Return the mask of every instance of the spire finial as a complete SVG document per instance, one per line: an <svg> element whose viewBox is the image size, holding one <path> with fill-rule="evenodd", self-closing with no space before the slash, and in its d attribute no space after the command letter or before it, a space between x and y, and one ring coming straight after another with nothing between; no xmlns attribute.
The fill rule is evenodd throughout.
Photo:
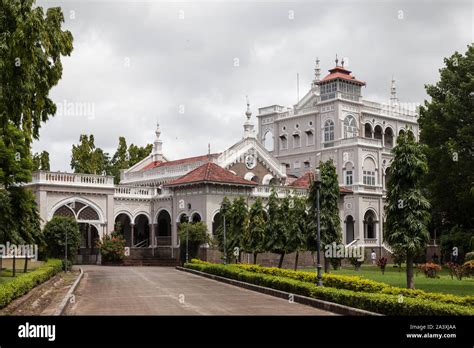
<svg viewBox="0 0 474 348"><path fill-rule="evenodd" d="M159 123L157 120L155 133L156 137L154 143L152 154L154 162L155 161L161 161L163 157L162 156L162 142L160 138L161 132L159 124Z"/></svg>
<svg viewBox="0 0 474 348"><path fill-rule="evenodd" d="M338 62L339 62L337 54L336 55L336 59L335 60L336 66L338 66Z"/></svg>
<svg viewBox="0 0 474 348"><path fill-rule="evenodd" d="M321 70L319 64L320 61L318 57L316 57L316 63L314 71L315 69L315 79L314 81L316 82L320 80L321 72Z"/></svg>
<svg viewBox="0 0 474 348"><path fill-rule="evenodd" d="M342 58L341 65L343 68L344 66L344 58Z"/></svg>
<svg viewBox="0 0 474 348"><path fill-rule="evenodd" d="M396 87L395 79L392 73L391 88L391 92L390 90L391 95L390 100L391 104L396 105L398 102Z"/></svg>
<svg viewBox="0 0 474 348"><path fill-rule="evenodd" d="M249 99L247 95L246 97L247 109L245 113L245 114L247 118L246 122L244 124L244 138L255 137L254 130L254 126L250 121L252 113L251 114Z"/></svg>
<svg viewBox="0 0 474 348"><path fill-rule="evenodd" d="M250 119L252 114L250 110L250 105L248 95L246 95L246 99L247 107L246 113L245 113L248 119L249 121Z"/></svg>

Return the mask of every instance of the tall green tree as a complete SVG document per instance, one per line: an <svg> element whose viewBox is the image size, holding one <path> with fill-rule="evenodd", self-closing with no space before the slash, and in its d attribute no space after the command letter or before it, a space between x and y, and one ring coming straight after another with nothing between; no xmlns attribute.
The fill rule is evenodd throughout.
<svg viewBox="0 0 474 348"><path fill-rule="evenodd" d="M241 196L237 198L233 201L232 208L232 217L230 233L229 238L229 254L238 251L237 259L240 263L241 252L242 246L242 241L246 228L248 221L248 210L245 198Z"/></svg>
<svg viewBox="0 0 474 348"><path fill-rule="evenodd" d="M46 171L50 171L50 167L49 154L47 151L43 151L40 153L35 153L32 158L33 162L33 170L36 171L41 170Z"/></svg>
<svg viewBox="0 0 474 348"><path fill-rule="evenodd" d="M75 173L92 174L103 174L108 172L109 168L109 161L108 154L103 152L101 148L96 148L93 135L88 136L83 134L80 137L78 145L73 145L72 150L71 167Z"/></svg>
<svg viewBox="0 0 474 348"><path fill-rule="evenodd" d="M41 125L56 113L56 106L49 97L49 91L60 81L62 74L61 57L71 54L73 39L71 33L61 29L64 18L60 7L49 8L46 12L32 0L16 1L0 0L0 176L0 215L1 219L0 236L2 242L32 242L40 244L39 225L40 220L32 194L26 188L16 185L30 181L33 168L31 153L31 144L33 139L38 139Z"/></svg>
<svg viewBox="0 0 474 348"><path fill-rule="evenodd" d="M227 260L229 260L229 255L231 255L231 250L229 250L229 238L232 234L231 227L232 229L232 204L228 198L224 197L220 207L219 216L219 224L216 233L215 237L215 241L217 244L218 249L222 252L224 252L224 223L225 225L226 243L225 247L227 255Z"/></svg>
<svg viewBox="0 0 474 348"><path fill-rule="evenodd" d="M263 202L259 196L249 210L248 219L248 223L243 238L243 250L254 255L254 264L258 263L257 262L257 258L258 254L264 251L265 233L265 213L263 207Z"/></svg>
<svg viewBox="0 0 474 348"><path fill-rule="evenodd" d="M393 249L404 251L406 259L407 288L414 288L413 269L414 258L425 249L429 238L427 226L430 216L430 204L423 194L421 185L428 168L423 146L416 141L411 131L398 136L396 147L391 150L395 157L391 164L391 176L387 184L387 204L385 208L386 218L384 238Z"/></svg>
<svg viewBox="0 0 474 348"><path fill-rule="evenodd" d="M324 256L324 245L342 242L342 232L338 204L340 193L338 179L336 169L332 160L324 162L320 162L319 167L321 177L320 198L320 222L321 248ZM310 216L308 230L309 237L308 240L308 248L313 251L316 250L317 230L317 225L316 221L317 215L317 205L316 198L317 188L314 180L311 184L308 197L310 209L309 216ZM325 270L327 273L329 266L328 261L325 257Z"/></svg>
<svg viewBox="0 0 474 348"><path fill-rule="evenodd" d="M427 85L426 90L431 99L420 108L420 116L418 121L420 126L420 142L426 145L426 155L428 163L428 173L426 177L425 185L429 193L428 197L432 205L432 227L437 229L437 236L447 232L457 226L465 230L474 230L474 214L465 213L474 211L474 62L474 45L470 44L465 55L456 52L450 57L444 59L445 66L440 71L440 80L434 85Z"/></svg>
<svg viewBox="0 0 474 348"><path fill-rule="evenodd" d="M142 147L136 146L138 145L131 144L128 150L129 160L129 166L131 167L150 154L153 148L153 144L147 144L146 146Z"/></svg>
<svg viewBox="0 0 474 348"><path fill-rule="evenodd" d="M280 268L283 264L284 256L286 252L286 246L287 220L282 216L289 216L284 210L285 209L280 207L280 200L274 187L273 186L268 200L267 207L268 220L266 225L265 234L265 251L276 253L280 255L279 266ZM286 202L285 206L289 203L290 202Z"/></svg>
<svg viewBox="0 0 474 348"><path fill-rule="evenodd" d="M306 210L306 199L295 196L291 196L291 206L289 218L289 227L287 245L289 252L296 252L294 269L297 270L298 265L299 253L306 249L306 232L308 227L307 222L308 220Z"/></svg>
<svg viewBox="0 0 474 348"><path fill-rule="evenodd" d="M117 149L112 158L111 163L111 172L110 174L114 176L114 183L119 185L120 179L120 170L126 169L130 167L129 162L129 155L127 149L127 145L125 137L119 137L119 143Z"/></svg>
<svg viewBox="0 0 474 348"><path fill-rule="evenodd" d="M7 187L13 183L30 181L31 177L32 166L31 159L31 143L33 138L38 139L41 123L46 121L56 113L56 106L49 96L49 90L58 83L62 75L62 69L61 57L71 54L73 39L71 33L61 29L64 18L60 7L49 8L45 13L43 8L35 5L35 0L14 1L0 0L1 7L0 34L0 147L0 183Z"/></svg>

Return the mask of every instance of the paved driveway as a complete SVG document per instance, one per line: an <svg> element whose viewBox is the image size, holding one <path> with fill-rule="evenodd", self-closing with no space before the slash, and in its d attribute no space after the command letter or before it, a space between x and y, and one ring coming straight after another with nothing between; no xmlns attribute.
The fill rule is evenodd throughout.
<svg viewBox="0 0 474 348"><path fill-rule="evenodd" d="M66 315L332 315L332 313L295 303L282 299L223 283L166 267L118 267L96 266L82 266L85 272L84 276L75 292L75 303L68 306Z"/></svg>

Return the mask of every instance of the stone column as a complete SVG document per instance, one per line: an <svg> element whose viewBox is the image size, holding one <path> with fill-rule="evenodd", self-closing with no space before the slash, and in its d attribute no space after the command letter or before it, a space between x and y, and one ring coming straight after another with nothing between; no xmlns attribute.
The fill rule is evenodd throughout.
<svg viewBox="0 0 474 348"><path fill-rule="evenodd" d="M149 225L149 246L155 247L154 225L155 224L151 223Z"/></svg>
<svg viewBox="0 0 474 348"><path fill-rule="evenodd" d="M135 246L134 245L134 228L135 224L133 223L131 223L130 226L131 230L131 234L130 238L131 242L131 247Z"/></svg>

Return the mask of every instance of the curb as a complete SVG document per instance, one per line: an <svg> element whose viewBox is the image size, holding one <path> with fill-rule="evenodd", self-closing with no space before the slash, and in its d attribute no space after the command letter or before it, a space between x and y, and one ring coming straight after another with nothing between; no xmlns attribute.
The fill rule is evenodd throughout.
<svg viewBox="0 0 474 348"><path fill-rule="evenodd" d="M349 316L384 316L381 314L372 312L347 306L335 303L303 296L253 284L235 280L207 273L178 266L177 265L176 270L190 273L225 283L236 286L284 299L288 300L292 295L294 302L310 306L316 308L332 312L337 314Z"/></svg>
<svg viewBox="0 0 474 348"><path fill-rule="evenodd" d="M83 270L84 269L80 268L80 273L71 287L63 299L61 303L53 315L56 316L61 316L64 312L70 300L73 295L73 293L77 287L84 274Z"/></svg>

